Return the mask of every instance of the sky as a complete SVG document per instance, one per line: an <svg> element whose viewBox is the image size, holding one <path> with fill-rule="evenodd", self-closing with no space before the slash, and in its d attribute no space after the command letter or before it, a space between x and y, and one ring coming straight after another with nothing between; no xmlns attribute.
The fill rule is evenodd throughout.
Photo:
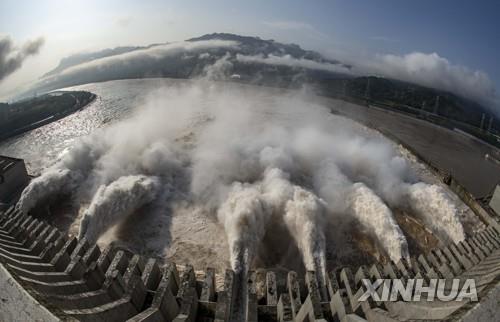
<svg viewBox="0 0 500 322"><path fill-rule="evenodd" d="M112 0L108 1L82 0L57 1L53 0L30 1L20 0L1 0L0 5L0 35L8 36L14 49L24 49L28 43L37 42L40 48L22 56L22 66L0 81L0 98L7 97L20 90L56 66L61 58L75 53L127 45L141 45L177 41L214 32L226 32L296 43L307 49L316 50L328 57L354 63L368 61L376 57L392 57L393 61L404 60L412 53L434 54L458 69L464 68L471 72L458 75L473 75L477 71L483 71L498 93L500 81L500 66L498 59L500 52L500 19L500 1L427 0L411 1L382 0L376 1L361 0L299 1L242 1L216 0L208 1Z"/></svg>

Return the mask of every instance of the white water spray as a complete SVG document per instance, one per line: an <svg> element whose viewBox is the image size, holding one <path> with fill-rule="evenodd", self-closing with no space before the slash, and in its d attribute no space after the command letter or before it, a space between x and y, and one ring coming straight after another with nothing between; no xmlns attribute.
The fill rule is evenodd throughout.
<svg viewBox="0 0 500 322"><path fill-rule="evenodd" d="M326 160L321 163L321 167L315 178L315 184L320 194L328 203L330 209L343 215L346 214L357 220L360 224L368 230L372 237L376 238L392 260L397 261L403 257L408 259L409 255L407 241L403 233L395 220L391 211L383 201L375 193L363 183L358 182L353 184L346 176L342 174L336 165L330 161Z"/></svg>
<svg viewBox="0 0 500 322"><path fill-rule="evenodd" d="M83 177L79 172L72 172L67 169L52 168L46 171L40 176L32 180L28 186L22 193L16 208L26 214L32 209L41 201L45 200L50 197L68 193L76 189L77 189L79 183L82 181Z"/></svg>
<svg viewBox="0 0 500 322"><path fill-rule="evenodd" d="M286 203L285 218L285 222L297 243L302 254L305 267L308 270L316 271L318 275L319 280L325 283L326 265L326 252L325 237L323 229L324 225L325 204L322 200L318 198L312 193L300 187L295 187L292 200L290 200Z"/></svg>
<svg viewBox="0 0 500 322"><path fill-rule="evenodd" d="M83 182L94 165L95 158L103 153L103 145L101 141L94 142L89 138L83 138L69 153L65 153L55 164L48 168L38 177L33 179L30 183L24 190L16 207L25 213L28 212L40 203L53 196L58 196L62 194L73 194L78 189L80 184Z"/></svg>
<svg viewBox="0 0 500 322"><path fill-rule="evenodd" d="M357 183L352 186L348 199L352 213L364 227L369 227L372 233L380 242L385 249L391 259L396 262L402 258L409 258L409 252L406 238L395 220L391 211L381 199L370 189L364 183Z"/></svg>
<svg viewBox="0 0 500 322"><path fill-rule="evenodd" d="M234 183L227 199L221 206L218 212L218 219L224 225L230 250L230 260L232 268L236 273L247 273L257 248L265 232L266 225L269 217L261 197L261 193L256 187L239 183Z"/></svg>
<svg viewBox="0 0 500 322"><path fill-rule="evenodd" d="M107 186L101 186L97 191L93 198L91 203L84 213L80 225L79 238L86 237L88 241L94 242L108 229L144 205L151 202L156 197L160 187L160 182L158 178L139 175L122 177Z"/></svg>
<svg viewBox="0 0 500 322"><path fill-rule="evenodd" d="M316 104L304 93L287 94L276 90L267 96L243 86L202 82L192 82L155 92L145 106L128 119L114 124L78 142L65 158L69 162L60 162L55 171L50 168L27 187L18 206L27 211L40 200L65 191L71 192L83 216L79 233L94 241L105 231L152 201L177 215L170 198L163 198L165 185L177 197L177 201L199 210L208 221L216 218L225 230L230 251L230 261L234 271L245 272L250 268L267 232L273 234L275 223L289 230L302 255L305 268L324 272L329 237L323 229L326 221L339 220L348 223L353 219L362 224L380 243L392 260L408 256L406 239L394 220L390 207L406 206L435 224L444 225L453 239L460 239L460 229L451 234L451 226L462 227L443 197L437 197L436 205L425 209L417 207L423 198L431 199L439 190L417 188L404 161L384 139L371 137L363 128L344 118L332 115L328 109ZM447 219L424 217L431 211ZM182 241L182 236L174 236L166 244ZM413 187L407 194L402 187ZM161 229L168 235L170 226ZM139 236L147 234L137 230ZM66 188L78 185L78 189Z"/></svg>
<svg viewBox="0 0 500 322"><path fill-rule="evenodd" d="M465 239L465 233L459 219L456 207L443 188L437 185L431 185L423 183L418 183L408 186L407 190L408 202L409 206L413 212L423 219L430 229L437 233L441 237L445 239L445 242L450 242L457 243Z"/></svg>

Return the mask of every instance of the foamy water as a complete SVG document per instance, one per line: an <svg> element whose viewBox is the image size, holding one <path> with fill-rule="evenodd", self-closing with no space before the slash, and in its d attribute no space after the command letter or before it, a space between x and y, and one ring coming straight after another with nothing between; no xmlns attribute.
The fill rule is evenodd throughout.
<svg viewBox="0 0 500 322"><path fill-rule="evenodd" d="M409 256L405 235L394 220L391 207L406 207L443 239L457 241L463 238L461 204L434 182L423 183L422 169L415 170L415 163L404 158L396 146L370 130L346 119L332 115L307 92L293 93L232 84L166 80L131 80L84 85L76 88L92 91L100 98L86 109L59 121L2 143L0 153L25 158L31 172L42 173L23 193L19 206L24 212L52 195L72 191L70 200L75 208L72 232L103 244L117 242L144 253L205 266L225 267L228 262L235 270L245 272L255 260L267 265L297 266L284 254L270 258L261 256L264 250L293 244L300 255L300 265L324 273L327 259L333 248L339 252L339 245L333 245L339 236L348 235L351 222L361 226L392 260ZM289 233L273 236L275 245L265 244L274 231ZM422 199L434 200L423 209ZM325 230L333 225L338 231Z"/></svg>

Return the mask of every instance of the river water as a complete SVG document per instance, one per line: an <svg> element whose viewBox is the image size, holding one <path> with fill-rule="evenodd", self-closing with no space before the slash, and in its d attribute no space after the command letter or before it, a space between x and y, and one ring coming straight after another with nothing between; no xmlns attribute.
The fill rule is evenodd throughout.
<svg viewBox="0 0 500 322"><path fill-rule="evenodd" d="M0 154L24 159L30 174L37 175L57 161L59 157L73 147L78 138L89 135L97 129L104 128L127 118L150 97L151 93L159 89L188 83L192 81L169 79L140 79L138 80L121 80L89 84L67 88L69 90L83 90L95 93L98 97L93 103L81 110L62 119L4 141L0 143ZM189 262L199 267L211 266L222 270L228 266L228 247L223 228L212 218L206 216L200 209L189 207L182 202L173 207L171 214L144 214L120 228L120 232L113 231L102 237L100 243L105 244L118 239L128 246L145 254L173 259L180 263ZM429 158L440 167L448 169L476 194L485 194L490 187L500 179L500 169L483 159L484 153L491 153L491 147L481 144L463 135L443 129L422 121L375 109L370 109L336 100L318 98L318 102L362 122L384 129ZM437 179L400 146L400 151L407 159L423 181L436 183ZM78 230L78 214L63 214L73 223L65 228L68 233L75 234ZM260 87L256 89L259 94L272 95L280 90ZM228 84L226 86L245 87L247 91L256 90L248 85ZM344 260L337 258L340 262L349 263L351 254L346 253ZM457 200L457 205L463 209L463 205ZM140 229L141 234L133 234ZM288 264L288 268L298 268Z"/></svg>

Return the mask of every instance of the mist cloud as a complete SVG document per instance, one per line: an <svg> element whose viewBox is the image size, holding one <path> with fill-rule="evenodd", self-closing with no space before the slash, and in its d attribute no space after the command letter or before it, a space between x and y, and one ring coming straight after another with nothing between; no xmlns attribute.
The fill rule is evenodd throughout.
<svg viewBox="0 0 500 322"><path fill-rule="evenodd" d="M405 55L377 55L361 59L350 56L342 57L343 64L325 59L317 53L311 57L303 54L292 53L299 47L282 47L280 51L266 52L265 47L259 48L247 43L233 40L211 39L209 40L184 41L150 47L94 60L67 68L58 74L42 79L38 85L38 91L47 90L79 84L114 79L121 79L143 77L176 77L187 78L200 75L211 75L212 66L206 65L220 59L219 64L227 66L226 74L232 65L237 69L237 64L261 64L271 66L284 66L296 69L307 69L349 75L353 77L375 75L404 81L449 92L478 101L489 108L499 106L494 83L485 72L453 63L436 53L413 52ZM274 22L265 24L278 28L286 28L295 30L310 29L311 25L295 22ZM36 46L25 46L26 55L35 51Z"/></svg>
<svg viewBox="0 0 500 322"><path fill-rule="evenodd" d="M170 72L174 73L182 69L181 64L185 64L185 69L193 68L189 61L181 62L172 58L179 57L190 57L184 55L195 54L197 55L210 50L225 48L223 49L238 48L238 43L233 41L219 40L205 40L193 42L186 41L154 46L117 55L97 59L68 68L56 75L47 77L41 80L40 87L53 89L59 87L111 79L119 79L146 76L166 76Z"/></svg>
<svg viewBox="0 0 500 322"><path fill-rule="evenodd" d="M391 209L404 209L427 224L442 240L455 242L465 239L459 213L442 187L419 182L408 165L390 143L345 118L331 114L329 109L316 103L306 92L254 91L249 87L200 80L163 88L152 93L147 103L129 118L77 141L72 149L24 190L17 207L26 213L38 204L64 191L70 192L80 210L75 222L81 228L79 234L91 240L98 240L114 226L125 224L131 214L146 212L143 206L165 210L177 199L206 215L206 220L216 220L225 231L229 249L229 261L236 272L246 272L255 260L280 261L274 254L271 260L261 254L276 246L267 244L266 235L278 235L279 228L289 232L291 239L276 236L278 244L289 245L292 241L300 253L305 268L324 274L327 256L336 250L335 234L349 234L348 230L333 231L329 227L354 226L365 231L387 256L394 260L409 256L406 238L395 219ZM224 71L226 57L213 66ZM147 233L135 229L134 234L144 237ZM207 77L220 74L212 70Z"/></svg>
<svg viewBox="0 0 500 322"><path fill-rule="evenodd" d="M494 83L485 72L471 69L467 67L453 64L448 60L435 53L429 54L414 52L403 56L391 55L378 55L370 59L346 61L353 66L349 68L341 64L326 63L304 58L295 58L289 55L250 55L236 54L236 60L242 63L256 63L277 66L284 66L314 70L319 70L355 76L377 75L417 84L423 86L451 92L461 96L470 98L489 106L498 105Z"/></svg>
<svg viewBox="0 0 500 322"><path fill-rule="evenodd" d="M320 62L308 59L302 58L295 58L290 55L286 55L280 56L271 54L266 57L263 55L247 55L237 54L236 58L239 62L246 63L258 63L270 65L284 66L309 69L316 70L323 70L336 73L353 74L348 68L339 64L335 64L324 62Z"/></svg>
<svg viewBox="0 0 500 322"><path fill-rule="evenodd" d="M44 42L44 38L39 38L34 40L28 41L20 48L16 47L10 37L0 35L0 81L13 73L21 67L26 58L38 54L38 53Z"/></svg>
<svg viewBox="0 0 500 322"><path fill-rule="evenodd" d="M473 70L465 66L453 64L448 60L435 53L428 54L420 52L413 52L402 56L394 55L377 55L374 59L368 60L353 62L354 70L357 74L375 74L400 80L415 83L419 85L447 91L491 105L496 98L495 87L494 83L485 72L478 70Z"/></svg>

